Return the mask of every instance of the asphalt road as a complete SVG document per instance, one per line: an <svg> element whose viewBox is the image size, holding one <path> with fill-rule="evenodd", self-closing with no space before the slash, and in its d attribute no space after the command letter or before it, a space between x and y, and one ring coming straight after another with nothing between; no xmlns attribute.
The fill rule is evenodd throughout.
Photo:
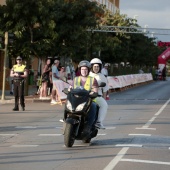
<svg viewBox="0 0 170 170"><path fill-rule="evenodd" d="M107 130L100 130L98 136L92 140L91 144L84 144L77 140L72 148L66 148L64 145L62 131L62 124L59 120L63 118L63 110L64 106L56 105L51 106L49 103L27 103L26 107L26 111L12 112L13 104L0 104L0 170L68 170L112 170L110 169L119 170L170 170L170 115L169 111L170 107L170 80L166 81L159 81L144 85L131 88L121 92L112 93L108 102L109 106L108 113L104 122Z"/></svg>

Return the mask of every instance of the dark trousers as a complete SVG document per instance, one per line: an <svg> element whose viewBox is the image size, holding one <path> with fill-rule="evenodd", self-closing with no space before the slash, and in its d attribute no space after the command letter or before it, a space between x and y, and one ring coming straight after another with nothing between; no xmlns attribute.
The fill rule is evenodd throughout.
<svg viewBox="0 0 170 170"><path fill-rule="evenodd" d="M89 111L87 115L87 124L90 126L92 126L95 121L96 117L97 107L96 103L92 102L92 104Z"/></svg>
<svg viewBox="0 0 170 170"><path fill-rule="evenodd" d="M18 107L19 103L19 98L20 100L21 107L25 107L24 91L24 80L14 80L14 91L15 103L15 107Z"/></svg>

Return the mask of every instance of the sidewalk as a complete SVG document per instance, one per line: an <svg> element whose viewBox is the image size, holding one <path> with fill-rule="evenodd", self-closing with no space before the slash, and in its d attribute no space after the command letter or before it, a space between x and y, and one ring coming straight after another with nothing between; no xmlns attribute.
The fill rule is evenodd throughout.
<svg viewBox="0 0 170 170"><path fill-rule="evenodd" d="M50 98L48 99L44 99L46 100L39 99L39 95L35 95L36 91L36 86L29 86L28 95L29 96L25 96L25 103L30 102L49 102L49 104L51 100ZM10 95L10 91L8 90L5 91L5 100L1 100L2 96L2 90L0 90L0 104L13 103L14 103L14 96L12 95Z"/></svg>

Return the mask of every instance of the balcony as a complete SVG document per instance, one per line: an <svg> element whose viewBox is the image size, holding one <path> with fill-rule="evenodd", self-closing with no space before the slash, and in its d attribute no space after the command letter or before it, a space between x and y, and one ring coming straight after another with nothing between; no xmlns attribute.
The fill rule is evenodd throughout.
<svg viewBox="0 0 170 170"><path fill-rule="evenodd" d="M117 12L115 11L119 11L119 8L116 7L115 4L111 3L109 0L88 0L91 1L96 1L97 3L105 5L107 9L113 13L113 14Z"/></svg>

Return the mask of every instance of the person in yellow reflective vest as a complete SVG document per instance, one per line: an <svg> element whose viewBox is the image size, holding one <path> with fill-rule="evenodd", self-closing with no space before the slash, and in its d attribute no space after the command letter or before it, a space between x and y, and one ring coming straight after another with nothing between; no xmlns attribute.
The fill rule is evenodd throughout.
<svg viewBox="0 0 170 170"><path fill-rule="evenodd" d="M96 79L92 77L89 76L90 68L91 70L91 65L89 61L85 60L84 60L79 63L78 68L80 72L80 76L75 77L73 83L73 88L75 88L80 87L80 86L89 91L98 92L98 84ZM91 108L90 109L87 115L87 121L84 128L83 132L83 136L85 137L89 135L91 130L91 128L95 121L96 117L96 112L97 110L95 102L92 102Z"/></svg>
<svg viewBox="0 0 170 170"><path fill-rule="evenodd" d="M13 79L14 87L15 105L15 108L14 106L13 111L19 111L19 100L20 98L20 103L23 111L25 110L25 106L24 93L24 78L26 78L28 74L27 71L26 67L23 63L22 65L22 59L19 55L16 59L17 64L13 66L11 70L10 75Z"/></svg>

